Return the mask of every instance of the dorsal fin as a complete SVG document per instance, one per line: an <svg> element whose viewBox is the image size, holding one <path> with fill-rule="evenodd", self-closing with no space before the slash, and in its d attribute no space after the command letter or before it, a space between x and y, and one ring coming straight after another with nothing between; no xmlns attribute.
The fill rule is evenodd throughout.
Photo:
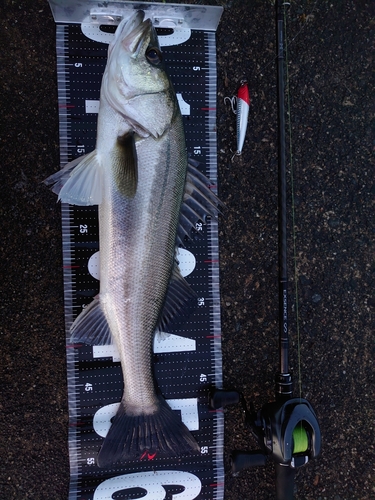
<svg viewBox="0 0 375 500"><path fill-rule="evenodd" d="M192 235L196 230L196 223L201 220L205 225L207 217L211 216L216 218L221 211L218 207L223 205L217 196L209 187L210 182L208 178L203 174L189 160L187 172L185 188L185 192L181 209L180 219L177 237L177 243L184 245L185 239L191 239Z"/></svg>

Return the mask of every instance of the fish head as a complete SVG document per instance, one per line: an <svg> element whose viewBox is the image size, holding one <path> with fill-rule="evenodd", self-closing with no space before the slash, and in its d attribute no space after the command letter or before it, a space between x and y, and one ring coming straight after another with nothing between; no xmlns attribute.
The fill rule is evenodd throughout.
<svg viewBox="0 0 375 500"><path fill-rule="evenodd" d="M162 55L156 32L150 20L144 20L144 11L138 11L128 19L121 22L116 31L115 36L108 49L108 60L102 83L101 95L115 111L121 114L125 119L141 137L153 136L158 137L163 134L170 124L178 106L172 84L164 67Z"/></svg>

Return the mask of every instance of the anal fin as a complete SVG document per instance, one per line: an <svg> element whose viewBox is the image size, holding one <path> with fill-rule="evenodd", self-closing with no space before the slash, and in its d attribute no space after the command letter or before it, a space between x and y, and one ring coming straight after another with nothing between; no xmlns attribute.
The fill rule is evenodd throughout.
<svg viewBox="0 0 375 500"><path fill-rule="evenodd" d="M73 323L70 329L72 343L82 343L90 345L110 345L112 342L110 329L107 320L101 307L100 299L95 298L80 314Z"/></svg>
<svg viewBox="0 0 375 500"><path fill-rule="evenodd" d="M168 330L171 323L178 318L186 319L194 308L195 309L197 303L196 300L197 296L196 294L181 274L177 263L176 261L174 267L167 292L164 305L158 325L156 329L161 331Z"/></svg>

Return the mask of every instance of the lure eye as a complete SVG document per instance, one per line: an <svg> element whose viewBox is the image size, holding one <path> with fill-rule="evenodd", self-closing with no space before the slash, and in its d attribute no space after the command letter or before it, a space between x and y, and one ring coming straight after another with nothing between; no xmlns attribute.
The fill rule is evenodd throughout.
<svg viewBox="0 0 375 500"><path fill-rule="evenodd" d="M151 63L150 64L156 65L161 63L162 61L162 55L160 51L156 48L150 48L146 53L147 60Z"/></svg>

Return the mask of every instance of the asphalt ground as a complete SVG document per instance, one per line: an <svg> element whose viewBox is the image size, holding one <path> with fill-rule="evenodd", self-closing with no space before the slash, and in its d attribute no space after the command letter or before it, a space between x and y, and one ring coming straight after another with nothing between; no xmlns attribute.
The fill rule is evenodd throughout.
<svg viewBox="0 0 375 500"><path fill-rule="evenodd" d="M323 442L321 456L298 471L295 499L365 500L375 498L374 447L374 346L375 282L374 49L375 3L362 0L292 0L287 17L288 59L294 203L288 174L290 244L289 248L291 367L297 387L300 378L302 395L313 404L319 419ZM2 0L0 21L1 59L1 176L0 189L1 241L0 245L1 301L0 499L67 499L69 482L68 431L60 216L55 198L40 182L59 168L59 152L54 21L46 0ZM225 7L217 35L218 92L217 130L218 138L219 193L228 210L220 223L220 256L223 370L225 386L241 391L258 408L273 399L274 377L278 365L277 204L277 138L274 2L263 0L204 2ZM273 465L247 470L235 478L230 474L229 456L232 449L256 449L256 444L243 424L240 407L229 407L225 414L225 500L274 498ZM235 145L235 117L222 99L235 93L238 80L246 74L252 98L247 136L242 156L230 161Z"/></svg>

